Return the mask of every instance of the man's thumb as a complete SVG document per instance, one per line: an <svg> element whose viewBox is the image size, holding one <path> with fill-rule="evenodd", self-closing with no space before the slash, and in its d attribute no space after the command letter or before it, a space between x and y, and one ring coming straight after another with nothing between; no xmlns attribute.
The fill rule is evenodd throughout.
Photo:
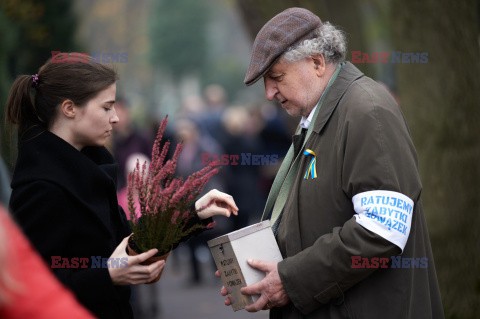
<svg viewBox="0 0 480 319"><path fill-rule="evenodd" d="M270 270L268 266L267 262L259 260L253 259L248 259L247 262L251 267L258 269L262 271L267 272Z"/></svg>

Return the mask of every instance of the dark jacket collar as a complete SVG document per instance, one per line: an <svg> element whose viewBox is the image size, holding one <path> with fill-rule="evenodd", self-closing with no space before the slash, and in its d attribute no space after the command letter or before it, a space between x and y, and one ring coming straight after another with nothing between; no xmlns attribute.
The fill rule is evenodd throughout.
<svg viewBox="0 0 480 319"><path fill-rule="evenodd" d="M343 66L337 77L331 86L326 94L325 99L323 103L313 127L313 131L319 134L329 119L331 115L335 109L340 99L346 91L352 82L364 76L362 72L352 64L350 62L346 62Z"/></svg>
<svg viewBox="0 0 480 319"><path fill-rule="evenodd" d="M116 182L117 166L112 156L105 147L86 147L81 152L59 137L45 129L38 127L31 129L20 137L18 157L11 184L12 188L20 187L25 184L40 180L48 181L57 185L73 196L90 211L96 215L102 222L107 230L111 232L110 209L116 209L110 205L117 205L116 192Z"/></svg>

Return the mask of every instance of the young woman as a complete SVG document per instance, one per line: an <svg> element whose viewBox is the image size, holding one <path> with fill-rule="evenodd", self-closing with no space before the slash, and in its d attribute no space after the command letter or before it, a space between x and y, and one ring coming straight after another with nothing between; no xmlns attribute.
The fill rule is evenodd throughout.
<svg viewBox="0 0 480 319"><path fill-rule="evenodd" d="M14 83L7 103L6 118L10 123L18 126L19 144L18 156L12 181L11 209L18 223L59 279L73 291L81 303L100 318L132 318L132 312L129 302L130 290L128 285L145 283L154 279L164 266L164 262L160 261L148 266L141 266L141 262L157 253L155 248L138 256L128 257L127 268L96 268L91 258L127 258L125 250L130 229L124 212L118 205L116 194L116 165L111 155L103 145L111 135L113 127L119 120L115 112L116 72L106 65L91 62L90 58L80 63L53 63L49 61L41 67L37 76L21 75ZM213 199L213 204L197 215L200 220L216 215L236 214L238 209L230 195L213 190L197 201L196 207L202 207Z"/></svg>

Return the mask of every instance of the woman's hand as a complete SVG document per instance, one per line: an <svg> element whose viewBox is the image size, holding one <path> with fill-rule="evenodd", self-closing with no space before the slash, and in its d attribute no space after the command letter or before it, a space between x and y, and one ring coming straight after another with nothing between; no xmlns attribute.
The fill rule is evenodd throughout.
<svg viewBox="0 0 480 319"><path fill-rule="evenodd" d="M210 191L194 203L197 214L200 219L205 219L215 215L223 215L229 218L231 214L238 215L238 208L235 203L232 196L214 189Z"/></svg>
<svg viewBox="0 0 480 319"><path fill-rule="evenodd" d="M144 253L134 256L129 256L126 252L127 243L130 236L124 238L122 242L117 247L110 257L111 258L117 258L120 262L116 264L121 266L113 268L108 268L112 282L116 285L136 285L151 282L156 278L165 265L165 261L161 260L147 266L145 265L140 265L140 263L155 255L159 251L156 249L152 249Z"/></svg>

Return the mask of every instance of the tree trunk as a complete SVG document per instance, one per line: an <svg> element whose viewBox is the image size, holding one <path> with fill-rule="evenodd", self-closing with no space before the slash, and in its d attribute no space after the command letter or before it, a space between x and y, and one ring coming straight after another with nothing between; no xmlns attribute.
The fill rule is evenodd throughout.
<svg viewBox="0 0 480 319"><path fill-rule="evenodd" d="M404 52L428 52L428 64L397 64L399 97L408 121L419 156L420 169L424 190L422 195L430 231L436 264L438 277L447 318L478 318L480 301L479 227L480 223L480 133L479 129L480 115L480 80L478 6L477 1L437 1L433 0L413 1L395 0L393 4L394 38L397 50Z"/></svg>

